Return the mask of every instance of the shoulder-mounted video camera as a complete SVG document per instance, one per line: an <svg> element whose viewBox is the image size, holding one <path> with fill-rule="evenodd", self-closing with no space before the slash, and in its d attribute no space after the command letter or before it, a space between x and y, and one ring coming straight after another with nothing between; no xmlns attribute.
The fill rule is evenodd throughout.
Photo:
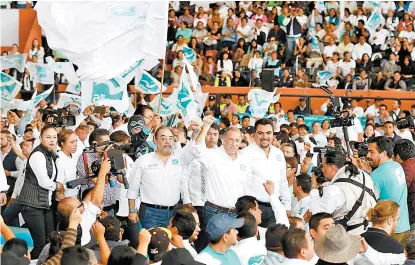
<svg viewBox="0 0 415 265"><path fill-rule="evenodd" d="M75 115L79 115L80 113L80 109L76 107L71 107L67 106L67 107L56 109L48 109L40 110L43 114L43 116L42 121L49 125L56 127L65 127L72 126L76 125L76 120Z"/></svg>

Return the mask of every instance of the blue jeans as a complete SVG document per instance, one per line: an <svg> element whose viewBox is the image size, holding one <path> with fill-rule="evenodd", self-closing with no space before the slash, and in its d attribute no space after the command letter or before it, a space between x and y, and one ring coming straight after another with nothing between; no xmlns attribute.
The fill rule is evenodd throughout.
<svg viewBox="0 0 415 265"><path fill-rule="evenodd" d="M139 218L141 222L143 228L148 229L152 228L153 227L167 227L172 216L175 210L168 210L158 209L146 206L142 204L140 206L139 214Z"/></svg>
<svg viewBox="0 0 415 265"><path fill-rule="evenodd" d="M4 221L8 226L20 227L19 218L19 214L22 210L22 205L18 203L15 202L11 204L11 205L4 209L3 213L2 214Z"/></svg>
<svg viewBox="0 0 415 265"><path fill-rule="evenodd" d="M221 213L222 214L227 214L232 217L236 217L236 213L228 212L221 211L210 206L206 204L204 206L204 210L205 228L209 222L210 219L217 214Z"/></svg>
<svg viewBox="0 0 415 265"><path fill-rule="evenodd" d="M296 40L297 40L301 37L299 36L297 37L287 37L287 55L289 59L293 58L294 56L294 51L296 44Z"/></svg>

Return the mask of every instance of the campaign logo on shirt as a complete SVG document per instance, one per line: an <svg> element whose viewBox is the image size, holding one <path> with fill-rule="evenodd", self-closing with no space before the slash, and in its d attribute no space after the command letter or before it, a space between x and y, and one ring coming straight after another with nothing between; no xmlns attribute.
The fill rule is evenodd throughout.
<svg viewBox="0 0 415 265"><path fill-rule="evenodd" d="M154 164L150 164L149 163L148 168L157 168L158 166L158 164L156 163Z"/></svg>
<svg viewBox="0 0 415 265"><path fill-rule="evenodd" d="M248 261L248 265L260 265L264 259L264 257L262 254L261 256L257 256L251 257Z"/></svg>
<svg viewBox="0 0 415 265"><path fill-rule="evenodd" d="M178 159L172 159L172 164L174 165L178 165L179 163Z"/></svg>

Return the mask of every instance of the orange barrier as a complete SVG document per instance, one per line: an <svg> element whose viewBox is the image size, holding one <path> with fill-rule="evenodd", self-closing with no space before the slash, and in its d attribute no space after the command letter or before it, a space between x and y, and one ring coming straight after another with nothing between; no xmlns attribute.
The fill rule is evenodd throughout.
<svg viewBox="0 0 415 265"><path fill-rule="evenodd" d="M324 114L320 109L321 106L329 97L323 90L314 88L278 88L277 93L282 93L279 101L283 105L283 109L286 111L290 109L294 109L299 103L299 97L303 96L310 97L310 105L313 114L318 115ZM384 99L384 104L388 106L388 110L392 108L392 103L394 99L400 99L402 103L401 109L409 110L414 103L415 105L415 92L399 91L401 92L371 90L367 91L357 91L352 91L352 97L356 97L361 99L359 105L365 109L367 107L367 103L365 99L371 99L379 97ZM203 86L202 89L204 92L208 92L212 95L220 95L229 94L233 95L233 102L237 103L237 95L245 95L253 88L245 87L221 87ZM346 94L345 90L332 90L335 96L345 96ZM58 92L64 92L67 86L61 83L58 87ZM164 94L167 95L172 93L174 86L168 86ZM135 87L131 85L129 90L134 93L140 92Z"/></svg>
<svg viewBox="0 0 415 265"><path fill-rule="evenodd" d="M19 53L28 53L31 48L32 40L36 38L41 44L41 29L38 23L36 11L30 8L19 9ZM1 52L11 50L11 47L0 46Z"/></svg>

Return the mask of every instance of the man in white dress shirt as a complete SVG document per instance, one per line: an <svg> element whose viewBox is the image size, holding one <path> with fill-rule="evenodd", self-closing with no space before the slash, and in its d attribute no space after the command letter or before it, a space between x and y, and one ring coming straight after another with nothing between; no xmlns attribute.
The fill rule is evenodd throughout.
<svg viewBox="0 0 415 265"><path fill-rule="evenodd" d="M292 216L294 217L298 217L304 220L304 215L309 209L310 198L309 194L311 189L312 184L311 181L311 177L305 174L299 174L301 175L297 176L294 182L293 192L298 201L295 205L292 210Z"/></svg>
<svg viewBox="0 0 415 265"><path fill-rule="evenodd" d="M288 184L286 176L286 164L283 152L279 149L272 145L273 133L274 131L272 121L268 119L261 119L255 122L255 126L254 143L252 143L241 152L249 161L252 172L252 177L247 190L248 194L253 196L258 200L258 204L262 212L262 221L261 226L266 227L271 223L276 223L275 216L270 203L270 197L265 190L263 185L268 179L276 184L277 192L281 197L281 201L289 212L291 209L291 196L288 188Z"/></svg>
<svg viewBox="0 0 415 265"><path fill-rule="evenodd" d="M220 148L212 149L206 149L205 138L210 127L214 120L213 116L206 116L203 121L203 126L200 133L196 139L193 147L193 151L196 158L201 164L202 168L202 176L206 181L206 188L205 192L206 202L204 207L205 223L209 223L209 221L215 214L224 213L234 217L236 216L236 210L234 206L238 198L245 194L247 186L252 175L251 169L248 160L238 152L242 139L242 132L237 128L231 127L226 130L223 139L223 144Z"/></svg>
<svg viewBox="0 0 415 265"><path fill-rule="evenodd" d="M282 241L283 249L285 258L286 258L282 264L287 265L312 265L311 261L314 255L313 243L308 235L305 230L299 229L292 229L287 232Z"/></svg>
<svg viewBox="0 0 415 265"><path fill-rule="evenodd" d="M129 214L128 218L135 224L140 216L142 227L148 229L154 227L167 227L175 207L179 200L181 191L183 175L183 167L180 152L173 151L174 140L172 131L168 128L164 127L159 127L155 133L155 143L157 146L157 151L143 155L136 160L130 176L130 185L127 194L129 201ZM139 189L141 200L139 215L137 212L135 201L139 195Z"/></svg>

